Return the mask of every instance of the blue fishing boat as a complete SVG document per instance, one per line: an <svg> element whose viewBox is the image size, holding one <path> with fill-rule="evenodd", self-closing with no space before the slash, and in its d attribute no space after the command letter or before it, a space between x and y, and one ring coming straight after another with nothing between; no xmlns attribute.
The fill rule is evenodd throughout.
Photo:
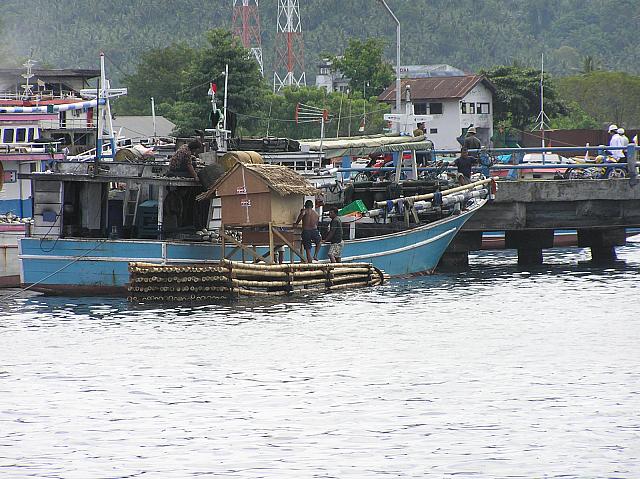
<svg viewBox="0 0 640 479"><path fill-rule="evenodd" d="M129 281L128 264L134 262L165 264L216 263L223 257L221 244L147 240L64 238L42 238L28 237L20 240L21 278L24 285L35 285L34 290L57 294L124 294ZM393 277L432 273L450 242L462 226L487 200L480 200L474 207L457 215L404 231L375 237L344 241L343 262L368 262ZM234 246L225 246L225 258L242 261L241 252L233 252ZM319 261L327 261L328 245L320 246ZM267 246L255 249L259 255L267 255Z"/></svg>
<svg viewBox="0 0 640 479"><path fill-rule="evenodd" d="M217 225L221 233L212 235L215 220L225 219L225 196L206 200L210 231L209 236L180 233L179 227L170 232L172 195L178 190L197 191L199 187L195 179L164 176L163 167L152 162L141 164L105 162L102 168L110 168L95 175L95 163L60 162L55 172L25 174L34 184L34 224L30 236L20 240L21 282L36 290L58 294L124 294L129 281L128 266L130 262L176 265L216 263L223 259L251 262L261 258L268 261L274 244L255 242L256 246L248 247L230 237L229 226ZM360 217L361 222L344 225L353 238L344 241L343 262L370 263L392 276L405 276L432 272L452 239L463 225L486 201L488 179L461 190L383 201ZM249 221L241 227L263 224L264 205L271 201L276 235L296 238L293 220L305 195L318 191L301 176L285 167L272 165L246 165L239 163L224 176L243 178L243 187L232 185L234 194L229 197L229 204L237 203L242 221L246 214ZM265 171L273 178L273 171L285 176L284 189L295 195L281 195L277 183L271 190L257 185L255 181ZM280 252L294 261L300 256L299 231L297 239L279 242ZM320 262L327 261L328 245L322 245L318 255ZM415 219L400 208L409 203L415 208ZM425 213L433 215L436 210L438 216L432 221L421 221L419 217ZM129 211L132 201L137 218L133 219ZM115 185L127 185L124 191L111 189ZM221 188L215 185L209 191L221 192ZM114 193L122 193L122 199L116 199ZM145 199L140 192L146 189Z"/></svg>

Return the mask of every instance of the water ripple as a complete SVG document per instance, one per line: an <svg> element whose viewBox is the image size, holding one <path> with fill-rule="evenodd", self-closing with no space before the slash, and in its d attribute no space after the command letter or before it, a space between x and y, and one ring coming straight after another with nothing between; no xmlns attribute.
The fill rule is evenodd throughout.
<svg viewBox="0 0 640 479"><path fill-rule="evenodd" d="M271 300L230 301L214 305L132 305L115 298L52 298L31 294L0 307L0 476L14 478L40 477L96 479L138 477L302 478L435 477L572 477L640 477L640 373L638 296L640 242L619 249L620 262L603 269L586 263L587 253L578 249L545 252L545 266L518 269L513 251L474 254L470 271L394 282L376 289L300 297L283 302Z"/></svg>

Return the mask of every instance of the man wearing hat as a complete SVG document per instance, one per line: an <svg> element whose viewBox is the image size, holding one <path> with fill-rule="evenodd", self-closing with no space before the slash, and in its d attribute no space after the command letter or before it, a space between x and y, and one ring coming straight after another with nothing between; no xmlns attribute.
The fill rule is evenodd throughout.
<svg viewBox="0 0 640 479"><path fill-rule="evenodd" d="M622 138L619 134L617 125L611 124L608 131L611 136L609 144L610 147L618 147L622 146ZM610 150L610 155L617 161L624 157L624 150L616 149L614 150Z"/></svg>
<svg viewBox="0 0 640 479"><path fill-rule="evenodd" d="M472 126L468 128L462 147L468 150L477 150L481 149L481 145L480 141L476 136L476 127Z"/></svg>

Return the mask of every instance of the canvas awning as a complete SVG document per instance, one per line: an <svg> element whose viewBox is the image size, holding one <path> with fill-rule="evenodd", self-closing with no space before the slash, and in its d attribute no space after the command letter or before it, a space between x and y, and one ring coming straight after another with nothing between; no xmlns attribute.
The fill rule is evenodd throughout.
<svg viewBox="0 0 640 479"><path fill-rule="evenodd" d="M418 137L406 136L397 136L376 135L372 136L367 136L332 139L325 139L322 143L322 148L325 158L329 159L344 156L366 156L370 154L409 151L424 151L433 149L433 143L426 139L424 135ZM309 147L309 151L320 152L320 140L307 141L303 140L299 144Z"/></svg>

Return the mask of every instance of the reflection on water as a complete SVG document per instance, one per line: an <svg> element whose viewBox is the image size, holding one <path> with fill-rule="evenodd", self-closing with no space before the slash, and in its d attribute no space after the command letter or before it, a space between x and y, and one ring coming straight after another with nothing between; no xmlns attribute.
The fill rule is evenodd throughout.
<svg viewBox="0 0 640 479"><path fill-rule="evenodd" d="M639 321L637 304L640 263L640 243L618 249L621 261L610 267L591 267L586 250L560 250L545 254L545 266L518 269L514 252L499 251L475 255L469 272L395 281L377 289L295 297L285 301L245 300L214 305L132 305L114 298L51 298L30 294L0 307L0 477L106 478L133 477L325 478L366 477L640 477Z"/></svg>

